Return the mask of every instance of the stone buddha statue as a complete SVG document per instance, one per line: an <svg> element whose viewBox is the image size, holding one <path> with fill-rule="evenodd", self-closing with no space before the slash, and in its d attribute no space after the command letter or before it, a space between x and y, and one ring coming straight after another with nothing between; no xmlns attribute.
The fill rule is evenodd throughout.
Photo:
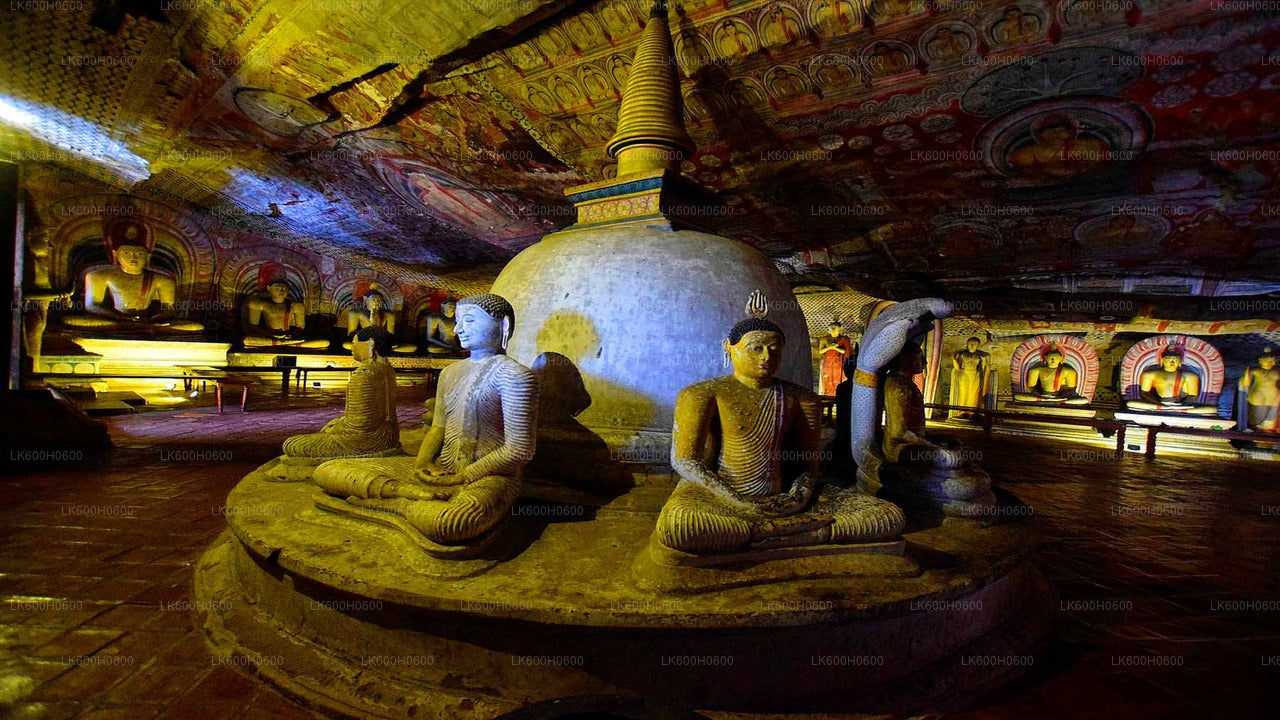
<svg viewBox="0 0 1280 720"><path fill-rule="evenodd" d="M1277 354L1274 348L1268 347L1257 357L1257 364L1246 369L1239 381L1239 389L1246 394L1245 399L1247 406L1247 425L1252 430L1264 432L1280 432L1280 368L1277 368Z"/></svg>
<svg viewBox="0 0 1280 720"><path fill-rule="evenodd" d="M431 314L426 317L426 324L424 333L426 349L430 355L458 355L462 350L456 330L456 301L447 300L441 304L440 312Z"/></svg>
<svg viewBox="0 0 1280 720"><path fill-rule="evenodd" d="M395 312L388 309L387 297L377 289L377 285L373 284L363 298L364 308L353 308L348 313L348 335L354 336L357 331L366 327L378 327L385 331L388 337L394 338L396 327ZM388 351L399 354L408 354L416 351L417 345L409 343L391 343ZM351 350L352 344L349 340L342 344L343 349Z"/></svg>
<svg viewBox="0 0 1280 720"><path fill-rule="evenodd" d="M308 348L328 348L329 341L321 339L306 339L305 334L305 314L303 306L289 299L289 286L278 280L267 285L267 297L251 297L246 302L246 329L242 344L246 347L284 346Z"/></svg>
<svg viewBox="0 0 1280 720"><path fill-rule="evenodd" d="M1159 366L1145 369L1138 375L1139 399L1126 402L1127 409L1145 412L1178 413L1205 415L1217 415L1217 407L1195 404L1201 389L1201 378L1193 371L1182 367L1182 351L1170 344L1159 356Z"/></svg>
<svg viewBox="0 0 1280 720"><path fill-rule="evenodd" d="M967 339L965 348L954 353L952 363L953 367L951 381L950 404L959 407L981 407L990 355L979 349L981 342L978 337L971 337ZM955 412L954 417L968 417L971 413Z"/></svg>
<svg viewBox="0 0 1280 720"><path fill-rule="evenodd" d="M963 448L950 438L926 435L923 395L911 378L924 371L924 357L919 345L908 341L890 366L883 382L884 424L881 448L885 463L879 470L881 481L892 497L910 496L937 508L947 515L990 517L988 510L996 502L990 487L990 478L985 472L969 463Z"/></svg>
<svg viewBox="0 0 1280 720"><path fill-rule="evenodd" d="M1043 354L1043 363L1030 368L1027 373L1025 392L1013 392L1013 399L1018 402L1051 403L1070 405L1088 405L1089 399L1079 395L1077 390L1079 378L1078 372L1073 368L1063 364L1064 356L1062 351L1054 345Z"/></svg>
<svg viewBox="0 0 1280 720"><path fill-rule="evenodd" d="M719 555L754 549L886 541L899 536L906 519L899 507L855 490L847 490L817 481L821 454L818 401L812 390L774 377L781 364L784 337L781 328L760 316L736 324L723 344L733 363L733 374L687 386L677 396L672 439L672 466L681 478L658 517L654 540L665 549L696 555Z"/></svg>
<svg viewBox="0 0 1280 720"><path fill-rule="evenodd" d="M514 310L503 297L484 293L459 300L457 328L462 347L470 351L469 359L447 366L440 375L434 417L416 458L393 458L377 460L337 460L324 463L315 471L314 480L325 492L384 517L388 513L396 515L446 557L459 548L479 547L495 536L495 529L509 514L521 487L522 469L535 455L538 387L534 373L504 353L514 327Z"/></svg>
<svg viewBox="0 0 1280 720"><path fill-rule="evenodd" d="M195 333L204 329L201 323L172 317L177 285L173 278L148 267L154 244L150 229L140 221L124 218L107 223L105 238L114 267L86 271L84 278L84 304L87 315L71 315L63 318L63 323L69 327L108 331L112 333L149 336L171 334Z"/></svg>
<svg viewBox="0 0 1280 720"><path fill-rule="evenodd" d="M352 343L353 356L361 364L350 374L343 415L327 423L319 432L293 436L285 440L282 448L286 458L299 458L315 460L356 457L381 457L403 454L396 411L396 380L394 368L379 353L377 347L385 331L369 327L357 332Z"/></svg>

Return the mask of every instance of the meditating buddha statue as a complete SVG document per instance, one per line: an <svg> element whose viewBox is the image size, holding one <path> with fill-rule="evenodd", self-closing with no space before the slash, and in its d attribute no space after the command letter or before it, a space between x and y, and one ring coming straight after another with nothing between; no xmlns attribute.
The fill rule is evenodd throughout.
<svg viewBox="0 0 1280 720"><path fill-rule="evenodd" d="M246 302L246 333L243 339L244 347L285 346L307 348L328 348L329 341L321 339L306 339L305 334L305 314L303 306L289 300L289 285L278 280L267 286L268 297L251 297Z"/></svg>
<svg viewBox="0 0 1280 720"><path fill-rule="evenodd" d="M1057 346L1052 346L1043 354L1043 363L1032 367L1027 371L1026 392L1013 392L1013 399L1018 402L1053 403L1067 405L1088 405L1089 399L1079 395L1077 390L1079 378L1078 372L1073 368L1063 364L1064 354Z"/></svg>
<svg viewBox="0 0 1280 720"><path fill-rule="evenodd" d="M495 529L508 514L520 491L522 470L535 454L538 388L533 372L504 354L514 326L514 312L508 301L494 294L479 294L459 300L457 330L462 347L470 351L469 358L444 368L439 379L435 416L416 458L328 461L316 469L314 480L326 493L346 500L349 505L400 516L445 556L457 556L449 548L478 547L494 537Z"/></svg>
<svg viewBox="0 0 1280 720"><path fill-rule="evenodd" d="M456 330L456 301L447 300L441 304L440 311L427 316L424 336L427 352L433 355L458 355L462 350Z"/></svg>
<svg viewBox="0 0 1280 720"><path fill-rule="evenodd" d="M655 539L664 548L694 555L727 554L750 549L886 541L898 536L906 522L900 508L857 491L818 483L821 452L818 401L812 390L774 377L781 364L784 335L779 326L759 316L736 324L723 345L732 360L733 374L686 386L677 396L672 439L672 466L681 478L658 517Z"/></svg>
<svg viewBox="0 0 1280 720"><path fill-rule="evenodd" d="M364 308L353 308L348 313L348 335L353 335L359 330L366 327L377 327L383 329L389 337L394 337L396 328L395 312L387 309L388 302L385 295L378 290L375 283L363 297ZM417 346L410 343L397 343L390 345L390 353L407 354L416 352ZM343 342L343 349L351 350L351 341Z"/></svg>
<svg viewBox="0 0 1280 720"><path fill-rule="evenodd" d="M926 435L923 395L911 378L924 371L924 357L919 345L908 341L890 366L883 383L884 418L882 452L886 463L880 467L880 480L894 500L906 496L911 504L926 504L950 516L991 518L990 509L996 501L990 489L990 478L984 471L970 463L963 449L950 438Z"/></svg>
<svg viewBox="0 0 1280 720"><path fill-rule="evenodd" d="M1246 369L1239 381L1240 390L1246 393L1247 415L1247 425L1252 430L1266 432L1280 432L1280 368L1277 368L1277 354L1274 348L1268 347L1258 356L1256 365Z"/></svg>
<svg viewBox="0 0 1280 720"><path fill-rule="evenodd" d="M1201 389L1201 378L1193 371L1182 367L1182 352L1176 345L1169 345L1159 355L1159 367L1148 368L1139 374L1139 399L1126 402L1127 409L1149 412L1176 413L1207 415L1217 415L1217 407L1195 404Z"/></svg>
<svg viewBox="0 0 1280 720"><path fill-rule="evenodd" d="M154 243L151 231L144 223L123 217L107 224L105 239L114 267L86 271L84 278L84 304L87 315L71 315L63 318L63 323L69 327L108 331L113 333L151 336L155 335L193 333L203 330L202 323L172 317L176 288L174 278L148 268Z"/></svg>
<svg viewBox="0 0 1280 720"><path fill-rule="evenodd" d="M982 401L990 355L979 349L981 342L978 337L969 337L966 342L966 347L953 354L950 404L959 407L979 407ZM955 417L967 417L972 414L961 411L953 413Z"/></svg>
<svg viewBox="0 0 1280 720"><path fill-rule="evenodd" d="M370 327L358 331L352 342L353 357L361 364L350 374L343 415L329 422L319 432L293 436L285 440L282 448L286 458L299 458L315 460L358 457L383 457L403 454L396 411L396 380L394 368L378 352L378 342L384 342L385 331Z"/></svg>

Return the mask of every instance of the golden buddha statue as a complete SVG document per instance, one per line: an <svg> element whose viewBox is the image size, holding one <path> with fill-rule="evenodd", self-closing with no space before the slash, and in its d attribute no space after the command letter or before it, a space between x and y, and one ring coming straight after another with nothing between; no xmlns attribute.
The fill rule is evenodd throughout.
<svg viewBox="0 0 1280 720"><path fill-rule="evenodd" d="M724 344L734 369L733 374L687 386L677 396L672 439L672 467L682 477L658 516L655 540L666 549L697 555L717 555L752 549L885 541L898 537L906 521L900 508L857 491L818 484L821 453L818 401L811 390L774 377L781 363L784 338L781 328L760 316L736 324Z"/></svg>
<svg viewBox="0 0 1280 720"><path fill-rule="evenodd" d="M951 381L950 404L959 407L980 407L982 403L990 355L979 349L981 342L978 337L969 337L966 342L966 347L954 353L952 362L953 366ZM955 412L954 417L968 417L971 413Z"/></svg>
<svg viewBox="0 0 1280 720"><path fill-rule="evenodd" d="M268 297L251 297L246 302L247 322L243 345L247 347L283 346L307 348L327 348L329 340L304 338L305 314L303 306L289 300L289 287L285 282L277 281L267 285Z"/></svg>
<svg viewBox="0 0 1280 720"><path fill-rule="evenodd" d="M1052 403L1068 405L1088 405L1089 399L1078 395L1079 373L1073 368L1063 364L1064 355L1058 347L1052 346L1043 354L1043 364L1034 366L1028 369L1025 392L1013 392L1013 399L1019 402Z"/></svg>
<svg viewBox="0 0 1280 720"><path fill-rule="evenodd" d="M963 448L950 438L929 436L926 431L923 395L911 379L924 371L924 357L919 345L907 341L891 365L883 381L884 424L881 449L886 463L879 468L880 480L895 500L904 495L941 510L944 514L966 517L989 517L995 499L990 489L990 478L985 472L969 463Z"/></svg>
<svg viewBox="0 0 1280 720"><path fill-rule="evenodd" d="M153 233L144 223L128 218L120 218L105 224L105 239L114 267L86 271L84 278L84 303L86 314L63 317L63 323L70 327L140 335L177 334L198 332L204 329L202 323L174 318L172 314L176 293L176 284L173 278L148 267L154 245Z"/></svg>
<svg viewBox="0 0 1280 720"><path fill-rule="evenodd" d="M282 448L286 458L325 459L356 457L382 457L402 454L396 408L396 380L394 368L378 352L377 345L385 331L370 327L358 331L352 342L353 357L361 364L350 374L343 415L327 423L319 432L293 436L285 440Z"/></svg>
<svg viewBox="0 0 1280 720"><path fill-rule="evenodd" d="M440 312L431 314L426 317L425 338L425 345L428 353L434 355L458 355L462 350L456 330L456 300L445 300L440 307Z"/></svg>
<svg viewBox="0 0 1280 720"><path fill-rule="evenodd" d="M434 416L416 458L400 458L329 461L317 468L313 479L326 493L346 500L346 504L385 517L388 513L398 516L443 557L458 556L457 549L478 548L496 536L495 528L508 516L520 490L523 467L533 458L536 442L538 386L533 372L504 353L514 327L514 310L503 297L482 293L458 301L457 331L462 347L470 351L469 359L447 366L440 375Z"/></svg>
<svg viewBox="0 0 1280 720"><path fill-rule="evenodd" d="M1159 356L1159 367L1148 368L1139 374L1139 400L1129 400L1126 404L1127 409L1148 412L1177 413L1205 415L1217 415L1217 408L1213 406L1199 405L1195 403L1201 391L1201 379L1193 370L1183 368L1182 351L1170 344Z"/></svg>
<svg viewBox="0 0 1280 720"><path fill-rule="evenodd" d="M1268 347L1257 357L1257 364L1246 369L1239 381L1239 389L1246 393L1247 415L1247 425L1252 430L1263 432L1280 432L1280 368L1277 368L1277 354L1274 348Z"/></svg>
<svg viewBox="0 0 1280 720"><path fill-rule="evenodd" d="M388 337L394 337L396 328L395 311L389 310L386 296L378 288L377 284L372 284L363 297L364 308L352 308L347 315L348 335L353 336L360 330L367 327L377 327L385 331ZM417 345L410 343L396 343L390 345L389 351L399 354L408 354L417 351ZM347 350L351 350L353 344L348 340L341 346Z"/></svg>

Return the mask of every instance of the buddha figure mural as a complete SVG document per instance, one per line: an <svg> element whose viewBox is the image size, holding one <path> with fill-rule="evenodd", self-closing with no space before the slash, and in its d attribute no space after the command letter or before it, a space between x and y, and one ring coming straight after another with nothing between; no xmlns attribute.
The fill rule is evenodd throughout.
<svg viewBox="0 0 1280 720"><path fill-rule="evenodd" d="M458 300L457 331L462 347L470 352L469 359L447 366L440 375L433 419L416 457L329 461L318 467L313 478L325 493L338 499L321 506L338 513L378 521L394 515L404 522L396 524L404 531L417 534L425 551L434 556L449 558L470 557L494 540L520 491L523 467L533 458L536 442L538 386L532 371L506 355L506 346L515 325L514 310L504 297L481 293Z"/></svg>
<svg viewBox="0 0 1280 720"><path fill-rule="evenodd" d="M1077 370L1064 363L1064 353L1058 346L1049 346L1042 355L1043 362L1028 369L1026 377L1025 390L1020 392L1015 390L1012 397L1016 402L1037 403L1051 403L1069 405L1089 405L1089 399L1079 394L1079 374Z"/></svg>
<svg viewBox="0 0 1280 720"><path fill-rule="evenodd" d="M88 270L84 276L84 307L87 314L65 316L62 323L69 327L122 335L152 337L159 335L180 335L200 332L204 329L201 323L175 317L176 284L174 278L148 267L155 244L154 232L142 221L127 217L113 219L105 223L104 239L113 267Z"/></svg>
<svg viewBox="0 0 1280 720"><path fill-rule="evenodd" d="M977 337L969 337L964 348L953 353L949 405L973 408L981 407L986 387L986 382L990 356L987 352L980 350L981 340ZM961 411L953 413L956 418L970 417L971 413Z"/></svg>
<svg viewBox="0 0 1280 720"><path fill-rule="evenodd" d="M837 319L832 321L828 328L828 333L820 338L818 344L818 352L820 360L819 385L819 394L825 396L834 396L836 387L844 380L844 367L845 361L853 351L853 344L848 336L843 334L841 322Z"/></svg>
<svg viewBox="0 0 1280 720"><path fill-rule="evenodd" d="M1159 365L1142 370L1138 377L1138 389L1139 399L1127 401L1126 409L1146 412L1179 413L1202 415L1217 415L1216 406L1201 405L1196 403L1201 391L1201 379L1193 369L1183 367L1183 352L1175 345L1169 345L1159 354Z"/></svg>
<svg viewBox="0 0 1280 720"><path fill-rule="evenodd" d="M282 447L286 465L291 458L315 461L353 457L381 457L403 454L396 411L396 379L394 369L378 350L378 345L388 342L383 329L368 326L358 331L352 341L353 356L361 364L350 374L343 415L327 423L319 432L293 436L285 440Z"/></svg>
<svg viewBox="0 0 1280 720"><path fill-rule="evenodd" d="M1280 432L1280 368L1277 368L1277 353L1274 347L1267 347L1258 357L1255 365L1246 369L1239 380L1238 389L1245 394L1245 401L1247 408L1247 426L1251 431L1275 433Z"/></svg>
<svg viewBox="0 0 1280 720"><path fill-rule="evenodd" d="M659 515L654 540L664 554L703 556L726 555L743 551L781 547L878 542L896 539L906 522L900 508L857 491L843 489L818 481L821 452L818 402L812 390L774 377L781 364L784 333L777 325L758 314L734 325L723 345L732 360L733 373L685 387L677 396L672 441L672 467L681 478Z"/></svg>
<svg viewBox="0 0 1280 720"><path fill-rule="evenodd" d="M305 309L302 303L291 300L289 285L281 280L267 284L265 297L260 295L249 297L245 303L245 333L242 344L247 348L283 346L312 349L327 348L330 341L322 339L308 339L305 335Z"/></svg>
<svg viewBox="0 0 1280 720"><path fill-rule="evenodd" d="M439 312L430 314L425 318L424 337L424 344L428 353L434 355L455 356L461 354L462 350L456 330L456 300L447 299L441 303Z"/></svg>
<svg viewBox="0 0 1280 720"><path fill-rule="evenodd" d="M368 290L363 297L364 308L354 308L348 311L347 322L347 334L352 337L360 330L367 327L375 327L383 329L389 338L394 338L396 330L395 310L388 308L388 300L376 283L371 283ZM398 354L409 354L417 351L417 345L409 343L396 343L392 341L388 351ZM341 346L347 350L352 350L352 344L349 339Z"/></svg>

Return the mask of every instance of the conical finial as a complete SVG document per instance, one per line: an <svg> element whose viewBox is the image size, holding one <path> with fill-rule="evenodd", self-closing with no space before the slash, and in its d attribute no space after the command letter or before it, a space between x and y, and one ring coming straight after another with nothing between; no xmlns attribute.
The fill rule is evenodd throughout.
<svg viewBox="0 0 1280 720"><path fill-rule="evenodd" d="M668 22L666 0L656 0L632 63L618 118L617 130L607 146L608 153L618 160L618 176L669 169L678 169L681 160L693 152L694 146L683 125L678 73L674 61L674 50Z"/></svg>

